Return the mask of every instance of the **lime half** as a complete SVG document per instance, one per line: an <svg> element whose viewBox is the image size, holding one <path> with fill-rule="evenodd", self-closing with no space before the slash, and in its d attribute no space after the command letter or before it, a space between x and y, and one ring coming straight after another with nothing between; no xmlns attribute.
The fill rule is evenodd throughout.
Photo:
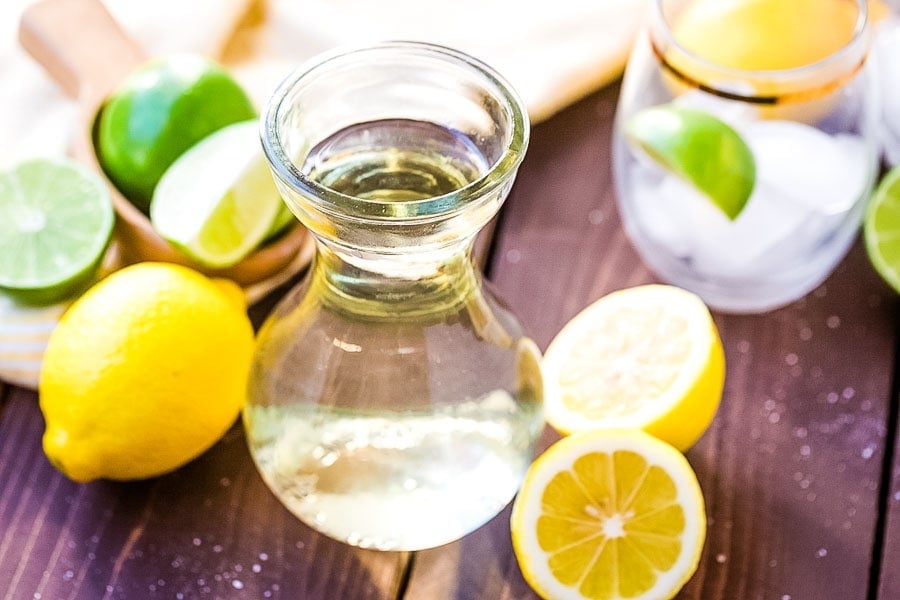
<svg viewBox="0 0 900 600"><path fill-rule="evenodd" d="M626 121L624 127L626 138L665 168L686 180L707 196L730 219L734 220L741 213L753 190L756 174L755 160L750 149L738 133L724 121L704 111L672 106L653 107L639 112Z"/></svg>
<svg viewBox="0 0 900 600"><path fill-rule="evenodd" d="M900 165L888 172L877 188L867 210L864 226L864 235L867 252L871 262L876 270L893 289L900 293Z"/></svg>
<svg viewBox="0 0 900 600"><path fill-rule="evenodd" d="M230 125L206 137L178 158L164 174L155 191L150 210L151 222L160 235L191 258L209 267L222 268L235 264L257 247L272 231L281 215L283 203L272 178L259 141L257 121L253 120Z"/></svg>
<svg viewBox="0 0 900 600"><path fill-rule="evenodd" d="M40 158L21 163L12 170L0 174L0 288L18 301L31 304L50 304L74 295L89 283L101 261L111 237L115 217L108 191L102 179L79 164L69 160Z"/></svg>

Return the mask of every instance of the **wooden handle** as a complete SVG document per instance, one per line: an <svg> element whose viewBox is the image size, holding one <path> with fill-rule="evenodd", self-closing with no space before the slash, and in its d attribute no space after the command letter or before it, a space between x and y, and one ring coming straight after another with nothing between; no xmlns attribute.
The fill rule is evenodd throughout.
<svg viewBox="0 0 900 600"><path fill-rule="evenodd" d="M31 5L24 11L19 28L19 42L46 70L51 77L59 83L68 95L79 98L82 103L97 107L127 74L144 61L145 57L139 46L122 30L99 0L42 0Z"/></svg>

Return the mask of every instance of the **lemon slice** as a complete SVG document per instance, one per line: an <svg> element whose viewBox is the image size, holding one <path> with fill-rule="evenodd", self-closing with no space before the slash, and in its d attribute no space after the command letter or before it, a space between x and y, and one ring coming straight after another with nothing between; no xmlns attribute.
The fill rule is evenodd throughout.
<svg viewBox="0 0 900 600"><path fill-rule="evenodd" d="M616 291L595 302L573 318L557 335L548 348L542 363L545 381L545 412L551 425L563 434L598 428L621 427L642 429L683 450L691 446L709 425L718 407L724 383L725 366L722 345L710 313L698 296L679 288L663 285L648 285Z"/></svg>
<svg viewBox="0 0 900 600"><path fill-rule="evenodd" d="M282 219L283 202L271 176L259 140L258 123L254 120L230 125L205 138L182 155L165 171L154 193L150 210L151 222L161 236L190 257L204 265L215 268L224 268L237 263L262 243Z"/></svg>
<svg viewBox="0 0 900 600"><path fill-rule="evenodd" d="M564 438L541 455L530 467L513 507L511 525L513 547L526 581L544 598L556 600L576 599L607 600L660 600L672 598L690 578L697 568L707 531L703 497L697 478L683 455L669 445L638 430L597 430Z"/></svg>

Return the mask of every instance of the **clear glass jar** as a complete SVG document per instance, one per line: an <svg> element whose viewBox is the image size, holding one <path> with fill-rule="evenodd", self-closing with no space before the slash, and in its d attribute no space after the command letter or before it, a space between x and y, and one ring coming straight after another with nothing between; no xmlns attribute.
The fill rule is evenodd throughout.
<svg viewBox="0 0 900 600"><path fill-rule="evenodd" d="M533 446L543 424L539 353L516 319L484 283L471 253L476 234L495 214L506 197L527 146L529 127L524 107L509 85L487 66L459 52L421 43L387 43L320 57L292 74L273 95L264 117L263 144L275 178L289 207L316 238L317 252L307 278L278 305L259 332L244 421L253 458L269 487L293 513L312 528L352 545L388 550L416 550L440 545L464 536L496 515L513 497L532 458Z"/></svg>
<svg viewBox="0 0 900 600"><path fill-rule="evenodd" d="M866 0L824 0L818 7L844 11L849 23L846 44L823 59L794 68L749 71L726 66L692 52L677 39L678 21L698 0L655 0L647 26L634 47L623 82L613 136L614 169L620 213L627 234L646 263L665 280L698 293L711 307L728 312L761 312L779 307L801 297L823 281L841 260L855 238L879 168L877 100L867 59L871 40ZM704 111L726 122L746 141L755 158L755 184L748 202L736 219L728 220L704 195L626 140L624 129L629 119L644 109L662 105ZM817 14L810 14L809 28L821 27ZM720 3L722 14L732 5ZM748 42L736 35L735 44Z"/></svg>

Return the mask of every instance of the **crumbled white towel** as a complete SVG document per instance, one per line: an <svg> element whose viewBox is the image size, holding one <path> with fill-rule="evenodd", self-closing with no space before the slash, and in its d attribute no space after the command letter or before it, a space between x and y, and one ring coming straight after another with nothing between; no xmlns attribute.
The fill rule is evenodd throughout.
<svg viewBox="0 0 900 600"><path fill-rule="evenodd" d="M523 3L510 0L458 0L444 4L453 9L441 13L440 4L410 0L304 0L189 0L156 0L147 3L128 0L103 0L113 16L151 55L185 51L197 52L222 60L245 86L260 108L277 83L304 60L335 46L393 39L428 41L458 48L484 60L505 75L524 98L533 121L538 121L615 78L623 68L648 0L556 0L544 3ZM63 155L75 116L74 107L17 44L16 34L20 13L32 0L3 0L0 4L0 86L5 91L0 100L0 169L31 155ZM255 18L244 19L248 12Z"/></svg>

